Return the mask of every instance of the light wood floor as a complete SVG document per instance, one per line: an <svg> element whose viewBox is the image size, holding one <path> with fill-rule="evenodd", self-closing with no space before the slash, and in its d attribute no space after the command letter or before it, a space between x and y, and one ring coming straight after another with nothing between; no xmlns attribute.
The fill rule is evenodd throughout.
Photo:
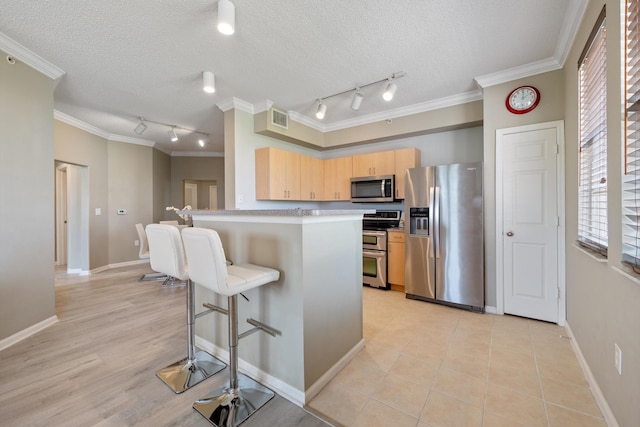
<svg viewBox="0 0 640 427"><path fill-rule="evenodd" d="M63 273L56 273L56 313L60 322L0 352L0 426L210 426L209 422L192 409L192 403L228 381L227 369L177 396L155 376L155 371L186 356L185 288L161 288L161 282L138 282L139 275L149 271L147 266L138 266L114 269L87 277L69 276ZM273 426L328 426L325 422L277 395L258 413L247 420L242 427Z"/></svg>

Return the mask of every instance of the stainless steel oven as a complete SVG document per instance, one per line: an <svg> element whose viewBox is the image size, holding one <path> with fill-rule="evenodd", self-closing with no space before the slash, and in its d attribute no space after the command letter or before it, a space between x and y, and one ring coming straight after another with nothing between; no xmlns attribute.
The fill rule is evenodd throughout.
<svg viewBox="0 0 640 427"><path fill-rule="evenodd" d="M383 230L363 230L363 284L378 288L387 288L387 232Z"/></svg>

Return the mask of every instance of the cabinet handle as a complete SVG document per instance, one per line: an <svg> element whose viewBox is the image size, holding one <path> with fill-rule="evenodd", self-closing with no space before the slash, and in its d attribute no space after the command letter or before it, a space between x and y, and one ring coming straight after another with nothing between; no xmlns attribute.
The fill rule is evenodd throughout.
<svg viewBox="0 0 640 427"><path fill-rule="evenodd" d="M283 194L284 192L283 197L286 198L287 197L287 193L286 195L287 191L285 190L283 190Z"/></svg>

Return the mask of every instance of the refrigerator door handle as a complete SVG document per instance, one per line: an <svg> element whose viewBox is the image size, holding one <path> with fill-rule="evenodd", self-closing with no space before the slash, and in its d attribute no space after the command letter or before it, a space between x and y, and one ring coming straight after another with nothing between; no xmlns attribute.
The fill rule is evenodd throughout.
<svg viewBox="0 0 640 427"><path fill-rule="evenodd" d="M433 215L434 221L434 227L431 232L434 241L435 251L435 257L439 259L440 257L440 211L439 206L440 200L440 188L435 186L434 202L433 207L434 211Z"/></svg>
<svg viewBox="0 0 640 427"><path fill-rule="evenodd" d="M434 215L435 205L434 207L435 199L435 191L434 187L429 187L429 207L430 205L429 214L429 231L430 237L429 254L429 258L434 258L435 254L435 246L434 223Z"/></svg>

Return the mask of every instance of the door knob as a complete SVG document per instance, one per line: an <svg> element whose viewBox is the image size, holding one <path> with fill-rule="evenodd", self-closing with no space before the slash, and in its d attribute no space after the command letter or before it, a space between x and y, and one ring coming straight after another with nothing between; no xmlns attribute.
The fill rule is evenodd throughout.
<svg viewBox="0 0 640 427"><path fill-rule="evenodd" d="M510 231L505 234L510 237L511 237L515 234L514 233Z"/></svg>

